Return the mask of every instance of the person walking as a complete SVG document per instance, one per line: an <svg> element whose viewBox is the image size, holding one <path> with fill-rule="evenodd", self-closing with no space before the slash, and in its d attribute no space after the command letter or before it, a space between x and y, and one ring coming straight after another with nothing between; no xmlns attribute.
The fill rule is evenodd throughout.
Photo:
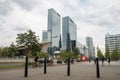
<svg viewBox="0 0 120 80"><path fill-rule="evenodd" d="M94 64L96 64L96 58L94 58Z"/></svg>
<svg viewBox="0 0 120 80"><path fill-rule="evenodd" d="M34 59L35 65L36 68L38 65L38 61L39 57L37 55Z"/></svg>
<svg viewBox="0 0 120 80"><path fill-rule="evenodd" d="M108 65L110 66L110 56L107 61L108 61Z"/></svg>

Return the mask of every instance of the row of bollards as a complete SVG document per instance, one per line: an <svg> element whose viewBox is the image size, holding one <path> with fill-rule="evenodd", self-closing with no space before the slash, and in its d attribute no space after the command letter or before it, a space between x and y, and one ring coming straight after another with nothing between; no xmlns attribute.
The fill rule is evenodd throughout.
<svg viewBox="0 0 120 80"><path fill-rule="evenodd" d="M24 77L28 77L28 56L26 56L25 61L25 66L24 73ZM45 56L44 63L44 74L46 74L47 70L46 63L47 65L47 61Z"/></svg>
<svg viewBox="0 0 120 80"><path fill-rule="evenodd" d="M68 63L67 70L67 76L70 76L70 58L68 58L67 63ZM44 74L48 73L47 72L47 66L46 68L47 61L45 57L44 62Z"/></svg>
<svg viewBox="0 0 120 80"><path fill-rule="evenodd" d="M28 56L26 56L25 61L25 66L24 77L28 77ZM68 58L67 61L68 64L67 69L67 75L70 76L70 58ZM46 68L47 61L45 56L44 63L44 74L48 73L47 72L47 66Z"/></svg>
<svg viewBox="0 0 120 80"><path fill-rule="evenodd" d="M28 56L26 56L25 61L25 68L24 77L28 77ZM100 74L99 65L99 61L97 57L96 59L96 77L99 78L100 78ZM68 58L67 61L67 76L70 76L70 58ZM47 66L46 68L47 61L45 56L44 63L44 74L48 73L47 72Z"/></svg>

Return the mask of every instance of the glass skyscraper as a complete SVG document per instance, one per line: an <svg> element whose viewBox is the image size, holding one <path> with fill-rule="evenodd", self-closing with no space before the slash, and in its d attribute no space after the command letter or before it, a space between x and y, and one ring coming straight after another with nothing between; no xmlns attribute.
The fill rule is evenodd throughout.
<svg viewBox="0 0 120 80"><path fill-rule="evenodd" d="M51 39L52 45L52 47L58 47L59 48L60 32L61 32L61 16L52 8L50 9L48 9L48 24L47 28L48 32L51 32L51 36L48 36L49 39Z"/></svg>
<svg viewBox="0 0 120 80"><path fill-rule="evenodd" d="M51 42L51 32L46 30L43 30L42 35L42 41L43 43L50 42Z"/></svg>
<svg viewBox="0 0 120 80"><path fill-rule="evenodd" d="M42 41L43 43L48 42L48 37L47 30L43 30L42 35Z"/></svg>
<svg viewBox="0 0 120 80"><path fill-rule="evenodd" d="M86 37L86 44L88 48L88 57L90 58L94 58L95 57L95 53L93 44L93 40L92 37Z"/></svg>
<svg viewBox="0 0 120 80"><path fill-rule="evenodd" d="M70 36L71 44L72 48L76 47L77 34L76 25L68 15L67 17L63 17L62 20L62 50L66 50L67 44L67 35L69 32Z"/></svg>

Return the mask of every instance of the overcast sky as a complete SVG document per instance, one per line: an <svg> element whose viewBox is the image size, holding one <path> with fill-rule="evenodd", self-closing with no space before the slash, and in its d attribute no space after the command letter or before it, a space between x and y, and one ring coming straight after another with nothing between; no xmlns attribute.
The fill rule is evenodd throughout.
<svg viewBox="0 0 120 80"><path fill-rule="evenodd" d="M7 46L16 40L16 34L27 31L28 29L32 29L35 33L36 31L36 35L40 37L40 40L42 40L42 30L48 29L47 28L47 17L48 9L50 8L54 8L62 17L66 16L70 16L72 19L77 25L77 38L78 42L85 44L86 42L85 40L86 36L90 36L93 38L93 42L96 47L97 45L102 49L104 49L105 39L105 35L106 33L115 34L120 34L120 0L0 0L0 46Z"/></svg>

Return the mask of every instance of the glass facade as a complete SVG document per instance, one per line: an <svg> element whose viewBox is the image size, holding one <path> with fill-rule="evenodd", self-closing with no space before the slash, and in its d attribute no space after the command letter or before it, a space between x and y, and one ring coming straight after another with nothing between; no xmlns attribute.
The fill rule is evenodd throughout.
<svg viewBox="0 0 120 80"><path fill-rule="evenodd" d="M90 58L94 58L95 56L94 48L93 43L93 39L90 37L86 37L86 44L88 48L88 57Z"/></svg>
<svg viewBox="0 0 120 80"><path fill-rule="evenodd" d="M48 39L47 30L43 30L42 35L42 41L43 43L48 42Z"/></svg>
<svg viewBox="0 0 120 80"><path fill-rule="evenodd" d="M63 17L62 20L62 50L66 50L67 44L67 33L71 34L70 35L71 44L72 48L76 46L77 35L76 26L76 25L68 15L67 17Z"/></svg>
<svg viewBox="0 0 120 80"><path fill-rule="evenodd" d="M51 42L51 32L46 30L43 30L42 35L42 41L43 43L50 42Z"/></svg>
<svg viewBox="0 0 120 80"><path fill-rule="evenodd" d="M47 28L50 33L51 31L51 36L49 36L49 40L50 38L52 42L52 47L59 47L60 34L61 30L61 17L55 10L51 8L52 9L48 9L48 27Z"/></svg>
<svg viewBox="0 0 120 80"><path fill-rule="evenodd" d="M105 37L105 47L106 45L109 49L109 50L111 54L117 45L118 51L120 54L120 34L117 34L113 35L107 34Z"/></svg>

